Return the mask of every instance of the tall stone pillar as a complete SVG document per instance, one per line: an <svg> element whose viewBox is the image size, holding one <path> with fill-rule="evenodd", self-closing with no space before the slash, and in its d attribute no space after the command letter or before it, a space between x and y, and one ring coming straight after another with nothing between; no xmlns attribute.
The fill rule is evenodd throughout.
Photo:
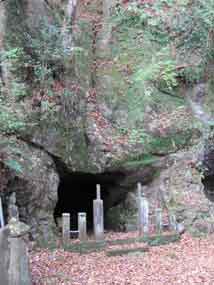
<svg viewBox="0 0 214 285"><path fill-rule="evenodd" d="M94 230L95 240L97 241L104 240L104 215L103 204L103 200L101 200L101 194L100 185L97 185L97 195L96 200L93 200L93 216Z"/></svg>
<svg viewBox="0 0 214 285"><path fill-rule="evenodd" d="M63 213L62 218L62 234L63 242L64 246L66 244L70 241L70 214L68 213Z"/></svg>
<svg viewBox="0 0 214 285"><path fill-rule="evenodd" d="M148 234L149 230L149 205L148 201L145 197L142 192L142 187L140 183L138 183L138 190L137 188L138 194L138 225L139 235L145 234L144 235Z"/></svg>

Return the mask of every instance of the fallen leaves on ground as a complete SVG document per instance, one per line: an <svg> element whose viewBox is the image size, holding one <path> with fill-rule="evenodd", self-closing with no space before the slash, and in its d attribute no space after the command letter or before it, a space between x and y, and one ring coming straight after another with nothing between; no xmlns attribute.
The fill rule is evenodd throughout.
<svg viewBox="0 0 214 285"><path fill-rule="evenodd" d="M149 285L158 285L163 284L167 285L182 284L207 284L211 285L214 284L214 250L213 235L206 238L193 238L187 234L184 234L180 242L157 247L151 247L149 252L121 256L107 257L105 251L82 255L75 253L67 252L61 249L52 251L46 250L31 251L30 258L33 282L34 285L95 285L138 285L142 284ZM133 233L128 234L114 233L107 234L106 239L120 239L136 237ZM136 242L136 247L140 246Z"/></svg>

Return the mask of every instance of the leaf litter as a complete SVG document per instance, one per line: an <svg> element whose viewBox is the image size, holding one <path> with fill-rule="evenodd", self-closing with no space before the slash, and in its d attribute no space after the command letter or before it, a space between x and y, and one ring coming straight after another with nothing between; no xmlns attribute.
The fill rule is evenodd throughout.
<svg viewBox="0 0 214 285"><path fill-rule="evenodd" d="M164 246L150 247L148 252L107 257L105 250L98 252L87 254L82 254L65 251L61 248L53 250L43 249L38 249L30 252L30 263L33 281L33 285L128 285L148 285L201 284L205 284L210 285L214 284L214 242L213 244L214 235L205 238L194 238L188 234L184 234L179 242L169 244ZM109 233L106 237L107 240L112 240L130 238L136 237L136 233ZM136 242L130 245L118 245L114 247L118 249L131 248L145 246L145 244L140 244ZM111 246L107 249L115 248Z"/></svg>

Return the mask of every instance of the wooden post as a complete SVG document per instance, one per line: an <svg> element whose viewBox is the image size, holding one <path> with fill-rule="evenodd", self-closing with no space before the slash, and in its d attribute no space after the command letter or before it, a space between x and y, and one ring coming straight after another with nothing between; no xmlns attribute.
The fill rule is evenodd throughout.
<svg viewBox="0 0 214 285"><path fill-rule="evenodd" d="M94 228L95 240L100 241L100 240L104 240L104 219L103 204L103 200L101 200L101 196L100 185L97 185L96 191L97 195L96 200L93 200L93 218Z"/></svg>
<svg viewBox="0 0 214 285"><path fill-rule="evenodd" d="M79 238L82 242L83 241L87 240L87 226L86 213L78 213L78 230Z"/></svg>
<svg viewBox="0 0 214 285"><path fill-rule="evenodd" d="M5 226L3 212L2 200L0 196L0 226L3 227Z"/></svg>
<svg viewBox="0 0 214 285"><path fill-rule="evenodd" d="M155 215L156 217L156 225L157 233L160 234L161 234L163 228L162 215L162 210L161 208L157 208L156 211Z"/></svg>
<svg viewBox="0 0 214 285"><path fill-rule="evenodd" d="M69 242L70 240L70 214L68 213L63 213L62 218L62 230L63 244L65 244Z"/></svg>
<svg viewBox="0 0 214 285"><path fill-rule="evenodd" d="M142 190L141 183L138 183L137 189L138 195L138 225L139 235L145 234L144 235L148 234L149 230L149 204L147 199L143 196L142 195Z"/></svg>

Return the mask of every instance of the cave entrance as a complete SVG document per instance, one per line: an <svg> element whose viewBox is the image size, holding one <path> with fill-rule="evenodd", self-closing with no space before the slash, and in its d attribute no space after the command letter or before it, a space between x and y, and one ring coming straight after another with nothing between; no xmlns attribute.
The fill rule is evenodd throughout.
<svg viewBox="0 0 214 285"><path fill-rule="evenodd" d="M205 176L202 180L202 182L204 186L204 193L207 198L208 199L212 202L214 202L214 177L213 175L211 176Z"/></svg>
<svg viewBox="0 0 214 285"><path fill-rule="evenodd" d="M87 212L87 227L90 231L93 227L93 200L96 199L96 185L99 184L101 185L101 197L104 203L104 213L105 217L109 208L114 206L121 202L121 200L125 198L125 193L121 195L120 191L116 191L120 184L121 179L123 179L124 175L120 173L116 172L116 173L107 172L100 174L78 173L68 173L61 175L60 179L60 183L58 189L58 200L55 209L54 213L54 217L55 221L62 217L62 213L70 213L71 217L71 230L77 230L77 218L79 212Z"/></svg>

